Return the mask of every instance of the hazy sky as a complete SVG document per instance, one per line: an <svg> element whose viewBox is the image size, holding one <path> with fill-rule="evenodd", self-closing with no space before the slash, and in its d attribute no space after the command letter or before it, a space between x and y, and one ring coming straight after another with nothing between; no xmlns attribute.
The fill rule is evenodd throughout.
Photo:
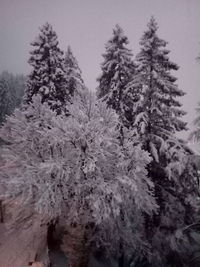
<svg viewBox="0 0 200 267"><path fill-rule="evenodd" d="M200 0L0 0L0 71L7 70L16 73L23 73L28 74L30 70L27 60L31 49L30 42L34 40L38 33L38 27L47 22L51 23L58 35L60 46L64 51L70 44L83 72L83 77L87 86L91 89L95 89L97 85L96 79L100 73L100 64L102 60L101 54L105 51L104 46L107 41L111 36L113 27L117 23L123 28L130 41L129 47L135 55L139 52L139 41L142 34L151 15L154 15L159 25L158 35L169 42L168 47L171 51L171 59L179 65L180 69L176 73L178 80L179 87L187 93L182 99L183 107L188 113L184 119L189 122L189 128L195 115L195 108L200 99L200 66L195 59L200 52Z"/></svg>

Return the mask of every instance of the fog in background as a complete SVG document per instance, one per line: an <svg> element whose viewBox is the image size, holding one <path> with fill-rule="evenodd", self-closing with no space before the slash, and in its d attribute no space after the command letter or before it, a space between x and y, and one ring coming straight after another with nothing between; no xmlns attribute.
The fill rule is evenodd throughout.
<svg viewBox="0 0 200 267"><path fill-rule="evenodd" d="M188 127L191 128L191 123L195 116L195 109L200 99L200 64L197 63L196 58L200 52L200 0L56 0L0 0L0 71L7 70L14 73L21 73L28 74L30 71L30 67L27 62L31 48L30 43L39 33L38 27L42 25L47 21L51 24L58 35L60 46L65 51L70 44L78 61L83 73L84 80L89 89L94 90L97 86L96 78L100 75L100 64L103 60L101 55L105 50L104 46L112 34L112 29L117 22L124 30L130 41L129 48L131 48L135 56L139 51L139 41L151 16L154 15L159 25L158 35L169 43L167 47L171 51L170 55L170 59L178 64L181 68L174 74L178 79L177 83L181 89L187 93L180 101L183 103L183 109L188 112L184 119L189 123ZM181 136L187 139L188 133L184 133Z"/></svg>

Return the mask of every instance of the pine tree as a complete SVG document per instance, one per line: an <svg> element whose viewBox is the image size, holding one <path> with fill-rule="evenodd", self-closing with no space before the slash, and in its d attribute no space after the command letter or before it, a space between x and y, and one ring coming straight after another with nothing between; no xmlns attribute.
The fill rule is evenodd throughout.
<svg viewBox="0 0 200 267"><path fill-rule="evenodd" d="M47 23L40 28L40 33L34 42L30 43L34 48L30 53L31 55L28 62L33 68L33 69L28 78L26 93L25 98L25 103L30 103L34 95L40 94L42 98L42 103L46 102L50 105L52 109L57 111L58 114L63 110L65 110L66 103L69 99L69 93L67 89L67 81L64 66L64 62L63 53L58 46L57 34L49 23Z"/></svg>
<svg viewBox="0 0 200 267"><path fill-rule="evenodd" d="M151 177L155 185L155 193L159 209L158 214L152 218L146 218L146 230L147 236L153 248L151 248L153 257L151 258L152 266L170 266L169 260L170 254L174 254L170 242L165 240L170 240L171 231L175 231L185 225L189 224L195 217L195 205L190 199L197 201L198 181L196 170L188 159L188 157L191 153L184 142L176 137L176 133L186 129L186 124L180 118L186 113L180 109L181 105L177 98L184 95L183 91L179 89L176 83L176 79L171 72L178 70L178 66L169 60L169 50L166 49L167 42L159 38L157 34L158 26L153 16L148 24L148 28L143 35L141 39L141 52L136 56L137 68L133 81L128 85L139 95L135 113L135 128L143 148L151 154L153 160L148 166L148 176Z"/></svg>
<svg viewBox="0 0 200 267"><path fill-rule="evenodd" d="M69 45L66 53L65 56L65 62L64 60L65 65L65 69L68 81L68 88L70 96L74 97L73 96L78 93L85 89L84 81L83 80L81 75L82 73L77 61L73 54L70 46Z"/></svg>
<svg viewBox="0 0 200 267"><path fill-rule="evenodd" d="M135 68L135 64L133 63L131 50L126 47L129 42L122 29L118 24L113 31L113 35L111 39L107 42L106 46L106 51L103 55L104 61L101 66L102 73L98 79L99 85L97 89L97 94L98 98L102 99L106 102L108 106L113 108L119 115L122 122L128 126L132 118L130 114L132 109L132 95L126 92L126 87L132 78Z"/></svg>
<svg viewBox="0 0 200 267"><path fill-rule="evenodd" d="M138 133L141 137L143 142L144 148L148 150L154 158L155 161L159 161L160 154L159 153L164 147L166 141L174 137L175 133L186 129L186 123L181 120L181 117L186 113L180 109L181 105L179 101L175 98L185 95L183 91L179 89L176 83L176 79L170 72L178 70L178 66L174 63L170 61L168 56L170 51L166 49L167 42L161 39L157 35L158 26L153 16L148 24L148 28L140 40L141 50L136 59L138 64L136 76L130 85L134 88L137 88L140 93L140 106L139 104L135 120L135 125L138 126Z"/></svg>

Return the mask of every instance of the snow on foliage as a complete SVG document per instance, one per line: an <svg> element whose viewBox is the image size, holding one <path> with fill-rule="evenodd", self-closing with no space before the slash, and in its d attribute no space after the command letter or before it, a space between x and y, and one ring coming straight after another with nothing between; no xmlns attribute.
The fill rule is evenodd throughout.
<svg viewBox="0 0 200 267"><path fill-rule="evenodd" d="M64 60L63 53L58 46L57 34L49 23L47 23L41 27L39 36L31 44L34 49L30 53L29 63L33 69L28 78L27 87L25 97L25 103L29 104L32 100L33 96L39 94L41 97L41 101L49 104L51 108L59 113L64 109L66 103L69 99L69 93L67 89L67 80L65 71L64 66Z"/></svg>
<svg viewBox="0 0 200 267"><path fill-rule="evenodd" d="M68 81L68 85L67 85L70 95L73 96L78 93L85 89L86 89L84 83L84 82L81 76L82 73L77 61L72 52L72 50L70 46L69 45L66 54L65 52L65 57L64 61L65 69Z"/></svg>
<svg viewBox="0 0 200 267"><path fill-rule="evenodd" d="M106 51L103 55L104 61L101 65L102 73L98 79L99 85L97 89L97 97L106 101L107 105L115 110L120 117L120 120L128 127L132 118L132 113L133 99L131 92L127 92L126 86L131 79L135 69L135 64L133 63L131 50L126 47L129 42L122 29L119 25L115 25L117 26L113 29L113 35L111 39L107 43L105 47Z"/></svg>
<svg viewBox="0 0 200 267"><path fill-rule="evenodd" d="M14 75L5 71L3 71L0 75L0 125L6 120L6 116L9 116L14 111L15 107L17 107L21 104L23 93L24 95L25 83L25 77L22 75Z"/></svg>
<svg viewBox="0 0 200 267"><path fill-rule="evenodd" d="M194 141L198 143L199 143L200 139L200 104L199 102L197 109L196 107L197 116L194 121L194 123L193 121L195 128L196 126L196 129L192 131L189 137L189 139Z"/></svg>
<svg viewBox="0 0 200 267"><path fill-rule="evenodd" d="M96 102L93 96L85 93L80 97L76 97L71 105L67 106L71 116L58 115L50 109L47 103L42 104L40 96L33 97L33 101L25 111L16 110L13 116L9 117L7 122L1 130L0 136L7 140L9 144L0 149L5 163L1 170L2 182L6 183L8 189L5 194L12 196L21 196L25 204L34 203L35 209L42 214L47 214L51 218L61 217L69 224L75 222L85 225L90 222L100 225L109 225L113 221L118 221L120 217L120 211L124 210L124 223L130 227L130 216L133 208L152 214L156 207L152 191L154 186L147 176L146 166L150 161L149 155L138 146L133 146L131 139L127 137L124 148L119 145L117 126L118 118L114 111L106 108L106 104L100 101Z"/></svg>
<svg viewBox="0 0 200 267"><path fill-rule="evenodd" d="M146 238L150 243L152 255L147 259L151 261L152 266L168 266L167 258L170 253L173 253L170 247L169 237L172 231L190 223L192 220L196 220L196 212L198 205L198 182L199 180L197 170L190 158L191 152L186 144L181 140L176 137L176 133L186 129L186 124L181 119L185 112L180 109L181 105L177 98L185 95L178 87L176 83L176 79L171 72L178 70L178 66L174 63L170 61L169 56L170 51L166 49L167 42L159 38L157 34L158 27L154 18L152 17L140 41L141 49L139 53L136 57L136 62L137 66L132 80L127 85L127 91L133 91L138 96L134 106L134 131L139 140L144 150L149 152L153 159L148 166L148 175L154 183L156 200L159 206L158 213L153 219L147 218L145 228L147 234ZM190 216L188 216L188 210L190 210Z"/></svg>
<svg viewBox="0 0 200 267"><path fill-rule="evenodd" d="M163 144L166 140L171 139L176 132L186 129L186 124L179 119L186 113L179 109L182 105L175 98L185 95L178 87L176 83L176 78L171 73L171 71L177 70L178 66L169 60L169 52L166 48L167 42L159 38L157 35L158 26L153 16L148 24L148 28L143 35L140 42L141 46L141 52L136 56L137 63L137 67L135 76L133 80L130 84L133 88L137 88L140 96L139 99L140 103L135 113L136 113L135 125L138 130L138 135L143 136L144 141L149 143L149 151L155 160L159 161L159 150L164 148Z"/></svg>

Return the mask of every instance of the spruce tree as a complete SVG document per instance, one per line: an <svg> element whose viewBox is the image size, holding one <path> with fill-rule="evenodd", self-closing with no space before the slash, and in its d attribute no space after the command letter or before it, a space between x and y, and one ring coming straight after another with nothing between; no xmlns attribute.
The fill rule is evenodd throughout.
<svg viewBox="0 0 200 267"><path fill-rule="evenodd" d="M98 79L99 85L97 89L97 94L98 98L104 99L109 107L113 108L117 113L120 117L122 122L128 126L130 122L129 121L131 117L130 114L132 106L132 95L129 95L129 100L127 97L126 86L131 80L135 69L135 65L132 59L132 54L131 50L126 47L129 42L122 29L118 24L113 31L113 35L111 39L107 43L105 47L107 51L103 54L104 60L101 66L102 73Z"/></svg>
<svg viewBox="0 0 200 267"><path fill-rule="evenodd" d="M34 49L30 53L29 63L33 68L33 69L28 78L26 93L25 98L25 103L31 103L33 95L41 94L42 103L47 102L54 111L55 109L58 114L65 109L65 105L69 98L69 93L67 89L67 81L64 66L64 60L63 53L58 46L58 40L57 35L50 24L46 23L45 25L41 27L39 35L34 42L31 43Z"/></svg>
<svg viewBox="0 0 200 267"><path fill-rule="evenodd" d="M74 96L74 95L79 93L83 90L85 89L84 81L83 80L81 75L82 75L81 69L79 67L77 60L74 56L72 52L72 50L70 46L68 46L67 53L66 51L64 63L65 65L65 69L68 81L68 88L70 96Z"/></svg>
<svg viewBox="0 0 200 267"><path fill-rule="evenodd" d="M139 95L137 107L135 111L135 120L134 124L137 134L144 149L149 152L153 159L148 166L148 174L155 184L155 193L159 207L159 211L157 215L152 218L146 218L146 231L148 239L152 245L153 266L170 266L167 258L173 250L169 241L164 243L163 240L170 240L171 232L176 230L190 223L194 218L188 210L193 211L194 215L195 206L188 198L195 199L197 196L196 172L188 158L191 153L184 142L176 137L176 133L186 129L186 124L180 118L186 113L180 109L181 105L177 98L184 95L183 91L179 89L176 83L176 79L171 72L178 70L178 65L170 61L169 56L170 51L166 49L167 42L159 38L157 34L158 26L153 16L148 24L148 28L143 35L140 42L141 50L136 58L137 68L134 78L129 85ZM161 249L165 245L165 250Z"/></svg>
<svg viewBox="0 0 200 267"><path fill-rule="evenodd" d="M137 111L135 123L138 127L138 132L144 143L144 148L150 152L156 161L159 161L159 151L163 148L165 141L170 140L175 133L186 129L186 123L181 120L181 117L186 113L180 109L181 105L179 101L175 98L185 95L183 91L179 89L176 83L176 78L171 73L171 71L176 71L179 67L174 63L169 60L169 50L166 49L167 42L158 37L157 32L158 26L153 16L148 24L148 28L140 40L141 50L136 58L138 64L137 69L137 73L131 85L132 87L137 88L140 93L140 104Z"/></svg>
<svg viewBox="0 0 200 267"><path fill-rule="evenodd" d="M119 117L119 126L120 133L119 138L123 150L125 144L125 140L126 130L124 126L130 129L133 125L133 112L135 104L137 97L134 90L128 85L133 78L135 71L135 65L132 58L133 55L130 49L126 48L129 42L127 37L120 26L116 24L116 26L113 30L113 35L107 43L105 47L107 49L103 55L104 61L101 65L102 73L97 80L99 83L97 90L97 97L102 100L106 102L107 106L115 110ZM119 250L117 254L118 258L118 266L123 266L124 262L124 258L126 251L121 237L116 247ZM123 211L121 210L120 222L123 226L124 219L123 215ZM135 142L131 142L131 148L135 150Z"/></svg>

